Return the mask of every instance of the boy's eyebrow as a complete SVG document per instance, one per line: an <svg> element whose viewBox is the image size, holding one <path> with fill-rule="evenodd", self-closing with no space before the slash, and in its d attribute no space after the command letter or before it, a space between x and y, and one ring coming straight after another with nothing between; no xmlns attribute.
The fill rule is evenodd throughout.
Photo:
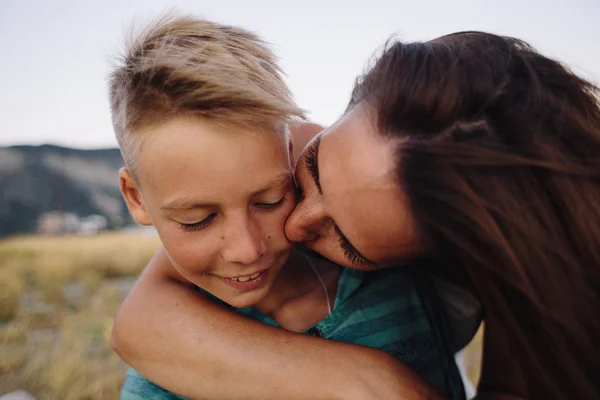
<svg viewBox="0 0 600 400"><path fill-rule="evenodd" d="M166 203L160 206L160 210L171 211L185 211L195 209L206 208L210 208L216 206L216 204L208 203L202 203L187 199L188 198L177 198L167 201Z"/></svg>
<svg viewBox="0 0 600 400"><path fill-rule="evenodd" d="M252 194L253 197L261 194L274 188L286 185L292 182L292 172L287 170L281 172L277 175L272 178L264 185L259 189Z"/></svg>
<svg viewBox="0 0 600 400"><path fill-rule="evenodd" d="M189 198L181 197L169 200L159 207L161 210L170 211L185 211L195 209L216 207L218 204L214 203L202 203ZM282 186L292 181L291 171L284 170L272 178L264 185L250 195L252 197L258 196L271 189Z"/></svg>

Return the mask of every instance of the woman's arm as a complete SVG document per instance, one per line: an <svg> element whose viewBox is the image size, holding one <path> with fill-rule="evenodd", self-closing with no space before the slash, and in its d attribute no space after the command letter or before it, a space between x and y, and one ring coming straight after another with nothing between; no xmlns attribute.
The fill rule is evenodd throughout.
<svg viewBox="0 0 600 400"><path fill-rule="evenodd" d="M435 399L441 398L422 378L387 354L370 348L311 337L271 327L244 317L214 303L186 284L172 267L162 249L153 259L143 272L117 315L112 338L113 349L127 362L152 381L169 390L190 398L215 399Z"/></svg>

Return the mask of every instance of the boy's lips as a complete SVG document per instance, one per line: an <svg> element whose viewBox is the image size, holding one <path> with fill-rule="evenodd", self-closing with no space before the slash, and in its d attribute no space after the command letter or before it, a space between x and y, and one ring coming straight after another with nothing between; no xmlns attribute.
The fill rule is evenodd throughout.
<svg viewBox="0 0 600 400"><path fill-rule="evenodd" d="M252 290L258 287L263 284L270 270L271 269L267 269L255 273L250 275L234 277L235 278L219 277L220 279L229 285L239 290L246 291Z"/></svg>

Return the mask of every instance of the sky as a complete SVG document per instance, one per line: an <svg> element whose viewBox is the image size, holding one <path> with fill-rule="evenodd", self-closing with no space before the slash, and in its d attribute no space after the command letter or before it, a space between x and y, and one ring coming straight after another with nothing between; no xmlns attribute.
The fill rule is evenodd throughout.
<svg viewBox="0 0 600 400"><path fill-rule="evenodd" d="M0 146L49 143L80 148L116 147L109 112L107 82L114 58L122 48L123 37L132 22L139 26L169 11L191 14L253 30L269 42L279 57L290 87L299 105L308 111L311 120L326 125L333 123L345 108L354 79L377 49L392 35L404 40L427 40L456 31L481 30L524 39L546 55L565 62L578 73L600 84L600 0L429 0L401 1L371 0L365 1L291 0L198 0L190 1L130 0L81 1L71 0L0 0Z"/></svg>

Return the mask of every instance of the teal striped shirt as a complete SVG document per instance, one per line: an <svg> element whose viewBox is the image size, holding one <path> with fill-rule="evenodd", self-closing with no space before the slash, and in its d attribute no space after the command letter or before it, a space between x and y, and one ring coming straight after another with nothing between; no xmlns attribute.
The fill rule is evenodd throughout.
<svg viewBox="0 0 600 400"><path fill-rule="evenodd" d="M450 346L451 340L437 296L428 279L416 268L394 268L379 271L367 272L344 269L340 276L333 312L305 333L333 340L368 346L385 351L420 373L427 381L451 399L463 400L465 396L462 381ZM130 369L121 392L121 400L186 399L163 389L149 381L134 370ZM252 308L236 309L236 311L251 318L273 326L279 326L273 319Z"/></svg>

